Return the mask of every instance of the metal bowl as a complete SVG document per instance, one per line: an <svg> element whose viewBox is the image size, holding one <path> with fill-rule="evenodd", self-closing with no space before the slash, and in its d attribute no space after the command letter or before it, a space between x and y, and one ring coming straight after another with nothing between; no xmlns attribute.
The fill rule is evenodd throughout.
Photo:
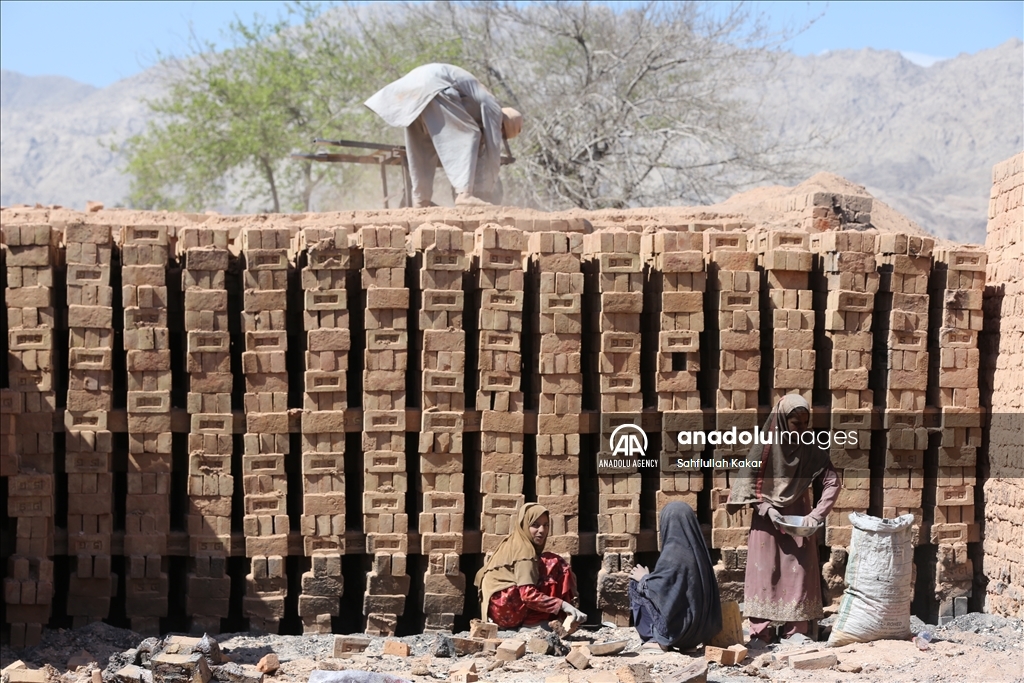
<svg viewBox="0 0 1024 683"><path fill-rule="evenodd" d="M812 526L802 526L801 523L804 517L799 515L784 515L779 525L784 530L792 535L802 537L808 537L814 535L820 527L820 525Z"/></svg>

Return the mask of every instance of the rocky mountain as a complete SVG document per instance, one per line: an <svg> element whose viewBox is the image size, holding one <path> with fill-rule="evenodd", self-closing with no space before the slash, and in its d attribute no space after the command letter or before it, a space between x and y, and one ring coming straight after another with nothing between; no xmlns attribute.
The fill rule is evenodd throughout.
<svg viewBox="0 0 1024 683"><path fill-rule="evenodd" d="M18 203L58 204L83 209L86 201L99 200L110 206L118 205L128 193L129 179L120 170L123 163L109 146L141 131L149 115L143 99L158 96L162 89L158 76L160 69L156 67L101 89L65 78L51 76L29 77L7 70L0 72L0 203L7 205Z"/></svg>
<svg viewBox="0 0 1024 683"><path fill-rule="evenodd" d="M1024 44L1016 38L990 50L959 56L924 68L891 51L847 50L806 57L785 55L774 78L749 95L757 100L767 125L789 144L799 144L817 130L829 141L809 158L807 172L830 171L866 186L869 191L934 234L961 241L983 241L993 164L1024 149ZM108 147L145 127L148 111L142 100L161 93L159 66L101 89L57 77L28 77L5 70L0 77L0 204L41 203L82 208L87 200L98 200L112 206L124 201L129 181L119 170L123 163Z"/></svg>
<svg viewBox="0 0 1024 683"><path fill-rule="evenodd" d="M762 93L764 110L786 140L799 141L815 128L831 139L812 159L813 170L830 171L867 187L870 192L938 236L961 241L984 242L992 166L1024 149L1024 43L1014 38L996 48L935 63L928 67L917 66L897 52L872 50L838 51L811 57L788 56L780 66L778 81Z"/></svg>

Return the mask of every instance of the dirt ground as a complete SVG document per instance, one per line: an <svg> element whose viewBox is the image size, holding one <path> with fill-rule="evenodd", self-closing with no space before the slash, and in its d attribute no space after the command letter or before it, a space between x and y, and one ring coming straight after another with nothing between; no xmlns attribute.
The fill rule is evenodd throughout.
<svg viewBox="0 0 1024 683"><path fill-rule="evenodd" d="M499 683L543 681L550 676L567 676L570 683L590 681L632 664L646 664L654 681L669 683L682 680L682 672L703 656L700 651L690 654L639 651L640 641L633 629L603 627L594 631L581 631L565 640L566 644L626 640L629 644L620 656L592 657L590 669L576 670L561 656L531 654L500 666L489 656L451 658L432 656L437 635L429 633L395 639L411 645L410 658L382 654L384 638L374 638L365 652L344 660L332 658L334 635L289 636L237 634L223 634L217 637L222 652L238 664L256 664L266 653L277 653L282 667L264 682L305 682L314 669L340 670L347 669L386 673L417 683L448 680L450 672L475 661L480 681ZM706 681L717 683L751 683L759 678L771 681L979 681L1024 681L1024 621L983 614L967 614L940 628L912 621L912 631L928 630L934 636L928 650L920 651L912 641L885 640L832 649L839 663L827 670L798 671L773 660L780 654L809 645L780 644L761 651L751 650L742 666L722 667L710 662ZM1 658L4 667L19 658L31 668L48 667L50 683L88 683L93 668L102 668L105 683L116 682L115 673L135 655L126 652L144 640L140 635L99 622L76 630L47 631L40 645L20 652L4 646ZM77 655L99 663L68 671L68 660ZM521 632L501 631L499 637L528 639L539 629L525 629ZM810 645L826 650L824 642Z"/></svg>

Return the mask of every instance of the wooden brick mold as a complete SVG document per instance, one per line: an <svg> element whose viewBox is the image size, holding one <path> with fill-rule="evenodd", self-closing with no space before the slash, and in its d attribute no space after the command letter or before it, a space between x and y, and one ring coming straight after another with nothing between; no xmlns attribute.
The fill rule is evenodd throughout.
<svg viewBox="0 0 1024 683"><path fill-rule="evenodd" d="M169 227L162 225L124 226L120 236L122 263L122 301L124 308L124 346L127 354L129 452L127 482L125 546L126 564L126 611L131 617L132 629L141 633L160 633L160 617L166 616L168 607L167 536L170 530L170 486L172 462L171 447L171 367L167 309L166 271L169 263Z"/></svg>
<svg viewBox="0 0 1024 683"><path fill-rule="evenodd" d="M519 229L484 224L475 231L474 254L478 261L479 315L479 377L476 406L481 412L481 493L483 497L481 520L481 551L487 553L492 552L510 530L518 510L524 503L523 486L523 444L524 416L523 409L521 339L523 324L524 283L523 252L526 247L526 236Z"/></svg>
<svg viewBox="0 0 1024 683"><path fill-rule="evenodd" d="M14 554L8 559L5 583L5 620L10 626L11 646L33 646L40 642L42 626L49 621L53 593L54 479L53 417L56 406L53 352L55 317L53 306L53 270L61 253L55 249L57 237L48 224L1 225L5 255L10 389L3 391L1 408L7 414L0 429L4 446L14 445L14 449L4 451L2 466L8 484L8 515L15 520Z"/></svg>
<svg viewBox="0 0 1024 683"><path fill-rule="evenodd" d="M583 235L571 233L543 231L530 234L528 240L530 267L535 269L540 284L536 305L538 318L534 346L540 352L534 382L539 391L537 426L537 471L536 481L537 501L549 511L551 527L546 550L566 557L579 553L579 501L581 490L579 459L581 454L579 428L582 409L582 315L584 276L581 270Z"/></svg>
<svg viewBox="0 0 1024 683"><path fill-rule="evenodd" d="M637 536L640 531L640 500L641 478L630 456L614 452L611 440L614 430L623 425L638 424L643 405L640 382L640 365L641 315L643 308L643 273L640 249L640 233L611 229L584 235L584 259L597 262L598 286L592 306L599 311L599 346L598 365L601 396L600 437L598 476L598 521L597 550L602 556L602 567L598 576L598 607L602 609L603 620L626 626L630 618L625 576L633 567ZM609 466L601 467L601 461L610 462Z"/></svg>
<svg viewBox="0 0 1024 683"><path fill-rule="evenodd" d="M188 513L190 564L186 588L186 609L191 618L194 631L220 633L221 619L229 616L230 578L226 572L226 559L231 552L231 501L234 484L231 465L233 450L233 418L231 397L233 378L231 370L228 296L224 280L232 258L228 230L213 228L184 228L178 235L176 250L183 268L182 283L184 294L186 345L186 370L189 374L188 411L191 419L188 439Z"/></svg>
<svg viewBox="0 0 1024 683"><path fill-rule="evenodd" d="M293 264L290 252L291 236L287 229L263 229L251 227L241 230L241 246L244 257L242 330L245 336L245 350L242 357L245 386L244 404L246 423L244 439L243 470L244 511L243 524L247 556L251 558L251 573L246 576L246 590L243 605L251 629L270 633L277 632L280 619L284 618L287 583L284 559L288 554L287 482L285 472L285 461L290 452L290 437L286 359L288 341L287 314L287 287L289 272Z"/></svg>
<svg viewBox="0 0 1024 683"><path fill-rule="evenodd" d="M110 274L113 243L111 226L68 224L65 233L69 343L69 381L65 417L66 449L65 464L68 480L68 553L75 556L75 569L70 578L68 592L68 612L76 626L106 618L110 609L110 599L117 591L117 576L111 573L111 533L113 529L113 475L111 470L112 436L107 427L107 418L113 402L113 375L111 367L114 335ZM154 287L154 292L166 308L166 292Z"/></svg>
<svg viewBox="0 0 1024 683"><path fill-rule="evenodd" d="M408 478L405 459L406 405L405 375L408 371L408 326L409 290L405 285L406 261L406 228L399 226L371 226L359 230L358 240L363 256L362 284L366 292L365 328L366 340L363 385L363 424L362 443L364 459L363 527L367 540L367 552L373 555L373 568L368 576L363 605L367 634L394 635L398 617L404 613L410 582L407 572L408 534L408 516L405 506Z"/></svg>
<svg viewBox="0 0 1024 683"><path fill-rule="evenodd" d="M300 249L306 249L307 259L301 277L304 296L303 325L306 341L302 429L302 471L303 511L300 523L305 557L310 558L309 570L302 574L299 612L305 633L331 633L331 617L338 616L343 588L341 558L345 551L346 510L344 461L345 441L345 412L349 405L347 392L350 346L348 277L352 267L351 241L354 237L349 227L334 228L305 228L301 233Z"/></svg>
<svg viewBox="0 0 1024 683"><path fill-rule="evenodd" d="M459 571L459 559L463 551L466 494L464 488L463 439L465 400L466 340L464 325L465 296L463 290L463 278L468 269L474 237L458 228L439 224L424 224L409 235L409 245L418 262L418 290L420 305L418 320L418 347L421 353L421 422L418 442L419 472L418 491L423 499L418 522L421 550L427 561L422 608L426 629L453 631L455 616L462 615L467 577Z"/></svg>

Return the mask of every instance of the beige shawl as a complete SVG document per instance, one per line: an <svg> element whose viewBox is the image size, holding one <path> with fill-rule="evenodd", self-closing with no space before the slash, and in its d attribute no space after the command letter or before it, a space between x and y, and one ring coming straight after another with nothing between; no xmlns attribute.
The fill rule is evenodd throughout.
<svg viewBox="0 0 1024 683"><path fill-rule="evenodd" d="M482 620L487 623L489 602L492 595L511 586L536 585L539 580L539 566L537 558L542 549L538 550L533 543L529 530L530 525L548 512L544 507L536 503L527 503L519 510L516 525L509 535L501 541L492 556L478 572L475 580L480 600Z"/></svg>

